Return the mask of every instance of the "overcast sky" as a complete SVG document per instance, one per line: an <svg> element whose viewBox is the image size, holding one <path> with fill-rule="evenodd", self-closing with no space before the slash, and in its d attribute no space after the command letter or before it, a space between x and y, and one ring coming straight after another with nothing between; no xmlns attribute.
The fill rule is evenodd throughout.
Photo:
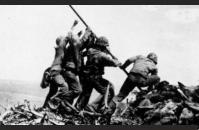
<svg viewBox="0 0 199 130"><path fill-rule="evenodd" d="M162 80L167 80L173 84L176 84L178 80L188 85L192 85L199 84L199 36L199 6L139 6L130 5L128 6L91 6L75 5L74 7L91 27L98 36L104 35L109 39L112 53L117 56L120 61L123 62L129 57L141 54L142 55L146 55L152 51L158 54L159 61L158 66L159 70L159 74ZM40 82L43 72L46 67L50 66L54 57L54 49L56 37L66 34L74 20L78 19L68 6L40 6L36 5L26 6L16 5L12 6L0 6L0 61L0 79L9 79L33 81ZM127 76L118 68L107 68L105 77L115 84L117 88L121 86ZM85 28L80 21L77 30Z"/></svg>

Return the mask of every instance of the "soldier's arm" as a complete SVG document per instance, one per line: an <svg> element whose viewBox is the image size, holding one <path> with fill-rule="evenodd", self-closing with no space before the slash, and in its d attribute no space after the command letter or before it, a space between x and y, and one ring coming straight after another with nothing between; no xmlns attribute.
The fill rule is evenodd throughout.
<svg viewBox="0 0 199 130"><path fill-rule="evenodd" d="M151 64L149 64L148 68L151 75L158 75L158 70L157 66L153 63Z"/></svg>
<svg viewBox="0 0 199 130"><path fill-rule="evenodd" d="M128 59L127 59L121 67L122 69L126 69L129 65L135 62L140 56L140 55L132 57Z"/></svg>
<svg viewBox="0 0 199 130"><path fill-rule="evenodd" d="M85 32L81 39L81 42L86 42L89 38L91 36L92 32L90 28L86 28Z"/></svg>
<svg viewBox="0 0 199 130"><path fill-rule="evenodd" d="M94 33L92 32L90 28L87 28L84 34L80 40L81 44L81 50L83 50L85 48L92 46L94 44L96 37Z"/></svg>
<svg viewBox="0 0 199 130"><path fill-rule="evenodd" d="M153 67L151 70L151 75L158 75L158 71L157 67Z"/></svg>
<svg viewBox="0 0 199 130"><path fill-rule="evenodd" d="M80 51L80 47L81 45L79 37L71 32L69 32L68 35L68 40L71 47L73 48L74 60L76 67L76 71L78 72L81 66Z"/></svg>
<svg viewBox="0 0 199 130"><path fill-rule="evenodd" d="M110 56L104 53L101 53L100 56L102 64L106 66L111 66L116 67L121 66L121 63L116 59L111 58Z"/></svg>

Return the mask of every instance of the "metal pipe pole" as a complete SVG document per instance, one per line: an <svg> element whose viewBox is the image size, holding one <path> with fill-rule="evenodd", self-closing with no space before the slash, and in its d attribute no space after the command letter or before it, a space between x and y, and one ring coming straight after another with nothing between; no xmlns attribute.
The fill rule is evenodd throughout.
<svg viewBox="0 0 199 130"><path fill-rule="evenodd" d="M88 26L84 20L82 18L72 6L73 5L69 5L69 6L78 17L83 23L87 28Z"/></svg>
<svg viewBox="0 0 199 130"><path fill-rule="evenodd" d="M78 17L83 23L86 27L89 27L85 21L83 19L78 13L72 6L73 5L69 5L69 6ZM108 52L111 56L113 59L117 59L109 50ZM128 75L128 72L126 70L122 69L127 75ZM97 38L96 34L95 37Z"/></svg>

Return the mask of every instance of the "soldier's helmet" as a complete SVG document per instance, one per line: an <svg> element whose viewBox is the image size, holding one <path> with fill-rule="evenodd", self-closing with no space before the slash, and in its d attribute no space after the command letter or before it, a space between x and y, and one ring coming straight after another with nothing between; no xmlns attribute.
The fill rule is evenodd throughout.
<svg viewBox="0 0 199 130"><path fill-rule="evenodd" d="M65 38L64 36L59 36L55 39L57 40L55 41L57 46L59 46L61 41L61 40Z"/></svg>
<svg viewBox="0 0 199 130"><path fill-rule="evenodd" d="M109 46L109 42L107 38L103 36L99 37L96 41L96 45L103 47L108 47Z"/></svg>
<svg viewBox="0 0 199 130"><path fill-rule="evenodd" d="M152 52L148 54L147 57L148 58L152 60L156 65L158 61L158 59L157 55L153 52Z"/></svg>

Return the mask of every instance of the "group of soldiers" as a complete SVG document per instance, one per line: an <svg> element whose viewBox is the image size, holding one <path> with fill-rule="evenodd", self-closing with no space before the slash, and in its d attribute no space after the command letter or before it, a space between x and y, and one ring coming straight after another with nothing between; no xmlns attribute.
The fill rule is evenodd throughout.
<svg viewBox="0 0 199 130"><path fill-rule="evenodd" d="M88 26L85 30L83 35L81 31L79 33L75 34L73 30L77 22L75 21L71 29L66 36L61 36L56 39L55 56L53 62L51 66L45 70L41 84L41 87L44 88L49 87L49 92L44 103L43 108L57 109L61 106L66 112L70 110L68 106L69 104L79 111L88 109L95 112L99 112L105 115L111 116L114 112L116 108L117 103L122 102L135 87L138 87L142 92L142 87L147 87L149 92L155 85L159 83L160 79L158 75L158 70L156 66L158 62L156 54L152 52L145 56L140 55L127 59L124 64L120 63L117 58L111 54L109 46L109 42L107 38L103 36L99 37L96 36ZM128 67L131 63L135 63L133 67L130 71L118 94L115 96L114 86L108 79L103 78L104 72L104 67L118 67L123 70ZM89 100L91 96L93 88L100 94L97 98L93 103L89 104Z"/></svg>

